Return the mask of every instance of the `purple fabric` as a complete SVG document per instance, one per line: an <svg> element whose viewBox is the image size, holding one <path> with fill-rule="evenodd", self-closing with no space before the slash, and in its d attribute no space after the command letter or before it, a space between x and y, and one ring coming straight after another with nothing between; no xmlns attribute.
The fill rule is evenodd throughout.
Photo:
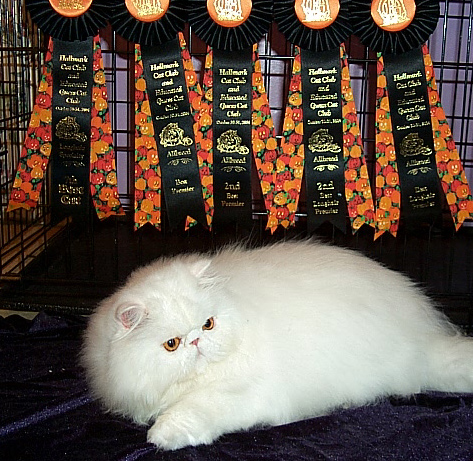
<svg viewBox="0 0 473 461"><path fill-rule="evenodd" d="M88 460L120 460L124 461L165 460L328 460L339 461L364 460L466 461L473 459L473 395L423 394L404 399L385 399L374 405L353 409L339 411L330 415L279 427L255 430L225 436L212 445L185 449L174 452L157 452L154 446L146 442L146 428L139 427L123 419L102 412L99 405L89 397L81 369L76 365L85 320L80 317L39 314L33 322L14 315L0 321L0 460Z"/></svg>

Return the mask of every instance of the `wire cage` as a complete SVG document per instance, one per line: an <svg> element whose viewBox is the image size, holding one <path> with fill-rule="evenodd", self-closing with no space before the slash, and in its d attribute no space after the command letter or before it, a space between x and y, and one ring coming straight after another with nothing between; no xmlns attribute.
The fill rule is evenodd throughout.
<svg viewBox="0 0 473 461"><path fill-rule="evenodd" d="M253 192L253 227L250 231L237 224L209 231L198 225L188 230L170 230L164 217L161 232L148 224L137 231L133 229L134 109L134 45L117 36L110 27L100 31L107 84L117 166L119 192L126 214L99 222L91 210L87 220L81 221L68 218L58 223L51 220L47 183L43 189L39 206L33 211L6 212L7 205L41 72L47 41L31 22L22 4L13 0L4 0L1 7L0 78L0 141L1 309L38 311L46 309L85 313L90 312L96 302L120 284L134 268L158 257L182 252L212 250L232 241L244 240L254 244L307 235L304 213L298 213L295 227L271 235L265 230L266 214L256 186ZM443 222L410 230L401 225L397 238L385 234L374 242L372 229L365 225L354 235L342 233L331 225L324 225L315 233L319 238L359 250L393 268L404 272L423 285L453 320L468 329L473 327L473 229L466 223L457 233L445 212ZM442 103L470 184L473 183L473 59L472 41L473 2L465 0L441 1L441 17L429 44ZM373 185L375 154L374 126L375 104L372 89L376 82L376 56L353 36L346 42L352 82L371 181ZM265 85L277 134L280 134L293 57L293 49L274 25L258 46ZM185 35L196 71L201 74L206 46L187 28Z"/></svg>

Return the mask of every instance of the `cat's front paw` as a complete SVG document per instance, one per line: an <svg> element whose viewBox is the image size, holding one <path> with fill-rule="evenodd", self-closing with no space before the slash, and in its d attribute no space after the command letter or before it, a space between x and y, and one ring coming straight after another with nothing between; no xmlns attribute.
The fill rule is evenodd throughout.
<svg viewBox="0 0 473 461"><path fill-rule="evenodd" d="M212 443L214 439L209 432L204 426L203 422L193 415L177 413L170 413L160 416L148 431L147 438L148 441L165 450L176 450L188 446L193 446Z"/></svg>

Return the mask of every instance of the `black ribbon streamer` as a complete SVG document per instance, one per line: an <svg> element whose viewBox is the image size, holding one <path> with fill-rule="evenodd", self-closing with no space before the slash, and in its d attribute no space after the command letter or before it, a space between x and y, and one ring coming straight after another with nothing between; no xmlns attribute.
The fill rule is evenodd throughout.
<svg viewBox="0 0 473 461"><path fill-rule="evenodd" d="M74 42L58 40L54 40L53 63L52 128L51 183L52 195L51 200L53 216L57 218L67 215L86 216L89 202L90 139L91 99L93 80L93 40L91 36L87 40Z"/></svg>
<svg viewBox="0 0 473 461"><path fill-rule="evenodd" d="M214 163L214 204L215 208L214 223L218 223L236 221L248 227L252 222L252 198L251 187L252 147L251 135L252 89L251 83L252 75L252 46L236 54L231 52L215 49L213 53L213 131Z"/></svg>
<svg viewBox="0 0 473 461"><path fill-rule="evenodd" d="M408 225L415 224L420 221L431 222L438 218L441 212L440 192L441 188L436 166L434 141L433 140L429 101L422 50L417 48L398 55L390 54L384 55L385 72L387 83L388 96L390 103L394 142L400 179L402 205L401 209Z"/></svg>
<svg viewBox="0 0 473 461"><path fill-rule="evenodd" d="M189 107L189 100L178 39L176 39L161 44L159 54L154 47L141 46L141 50L150 106L159 154L167 212L171 228L176 227L180 221L190 216L202 224L206 223L205 212L193 132L193 123Z"/></svg>
<svg viewBox="0 0 473 461"><path fill-rule="evenodd" d="M299 46L301 50L302 103L304 131L304 171L307 195L307 219L309 232L316 230L324 221L328 221L345 233L346 206L344 171L341 84L340 45L352 34L352 23L349 12L349 0L341 0L338 14L334 21L325 28L315 29L305 26L297 16L294 6L294 0L275 0L274 15L278 28L288 40Z"/></svg>
<svg viewBox="0 0 473 461"><path fill-rule="evenodd" d="M274 0L274 19L281 33L291 42L306 50L310 50L316 52L325 51L339 47L352 33L352 26L353 22L350 13L349 5L352 0L340 0L340 8L337 17L333 23L322 29L313 29L306 26L300 21L296 14L294 6L294 0Z"/></svg>
<svg viewBox="0 0 473 461"><path fill-rule="evenodd" d="M341 69L340 58L338 49L315 53L301 49L301 66L303 98L304 150L305 159L304 166L307 195L307 215L309 232L315 231L324 221L328 221L345 233L346 224L345 220L347 207L345 197L342 114L341 99Z"/></svg>
<svg viewBox="0 0 473 461"><path fill-rule="evenodd" d="M124 0L112 0L109 2L112 13L109 20L116 32L126 40L148 46L157 46L175 38L178 32L184 29L187 18L186 0L170 0L168 9L162 17L158 20L150 22L141 21L132 16L128 10Z"/></svg>
<svg viewBox="0 0 473 461"><path fill-rule="evenodd" d="M273 0L253 0L250 14L246 21L235 27L224 27L216 23L209 14L207 8L207 0L189 0L189 22L196 35L211 47L231 51L242 50L251 46L259 41L269 29L272 21Z"/></svg>
<svg viewBox="0 0 473 461"><path fill-rule="evenodd" d="M435 29L437 24L440 12L439 0L415 0L416 8L414 18L408 26L401 30L396 32L392 32L384 30L375 23L371 15L371 0L350 0L350 15L353 23L356 24L355 34L364 45L377 52L398 54L403 53L419 46L426 42Z"/></svg>
<svg viewBox="0 0 473 461"><path fill-rule="evenodd" d="M88 38L97 35L99 29L106 26L109 18L110 8L109 2L105 0L94 0L88 10L78 17L71 18L63 16L53 9L49 0L26 0L25 3L33 21L40 29L44 33L49 35L53 38L68 41L84 40Z"/></svg>

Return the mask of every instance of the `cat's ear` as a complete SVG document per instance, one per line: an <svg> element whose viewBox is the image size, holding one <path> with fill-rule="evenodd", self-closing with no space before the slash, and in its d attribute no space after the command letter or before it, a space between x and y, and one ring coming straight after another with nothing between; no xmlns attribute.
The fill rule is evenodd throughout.
<svg viewBox="0 0 473 461"><path fill-rule="evenodd" d="M211 259L206 258L204 259L200 259L192 263L191 268L190 266L190 271L195 277L199 279L203 277L204 277L205 274L211 263Z"/></svg>
<svg viewBox="0 0 473 461"><path fill-rule="evenodd" d="M128 332L129 332L139 325L147 315L147 310L143 305L137 304L123 304L117 307L115 317L117 321Z"/></svg>
<svg viewBox="0 0 473 461"><path fill-rule="evenodd" d="M191 264L190 271L198 280L199 285L205 288L211 288L217 285L222 282L222 278L217 275L212 268L211 265L212 260L208 258L203 259L199 259Z"/></svg>

